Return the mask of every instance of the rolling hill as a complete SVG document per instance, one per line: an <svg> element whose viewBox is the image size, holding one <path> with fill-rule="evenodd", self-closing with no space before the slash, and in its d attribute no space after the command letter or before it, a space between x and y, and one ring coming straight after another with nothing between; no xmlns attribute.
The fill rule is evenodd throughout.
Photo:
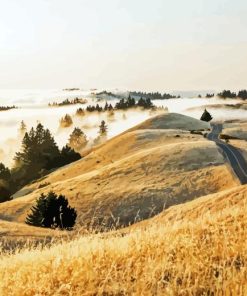
<svg viewBox="0 0 247 296"><path fill-rule="evenodd" d="M0 204L0 219L17 222L24 222L30 208L41 193L46 193L52 190L65 195L69 200L70 204L78 210L78 226L121 226L130 224L150 217L173 205L183 203L201 196L227 189L238 184L215 144L210 142L201 135L192 134L184 129L197 129L208 128L208 124L189 117L177 114L165 114L157 116L114 138L95 149L81 160L60 169L44 178L25 187L14 195L14 200ZM183 130L178 129L183 121Z"/></svg>

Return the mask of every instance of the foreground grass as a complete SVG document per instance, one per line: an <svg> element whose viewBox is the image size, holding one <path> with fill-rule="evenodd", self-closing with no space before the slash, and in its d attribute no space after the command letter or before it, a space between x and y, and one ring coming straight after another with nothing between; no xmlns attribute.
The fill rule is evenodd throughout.
<svg viewBox="0 0 247 296"><path fill-rule="evenodd" d="M247 199L246 190L240 193L236 192L203 199L169 209L167 214L162 215L129 230L116 232L108 234L96 234L77 238L70 242L63 242L46 249L23 250L16 254L10 255L3 254L0 258L0 295L146 295L247 295L247 208L246 203Z"/></svg>

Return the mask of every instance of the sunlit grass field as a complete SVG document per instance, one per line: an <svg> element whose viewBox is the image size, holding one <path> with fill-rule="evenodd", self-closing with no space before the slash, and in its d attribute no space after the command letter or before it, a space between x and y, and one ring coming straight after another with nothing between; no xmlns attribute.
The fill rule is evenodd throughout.
<svg viewBox="0 0 247 296"><path fill-rule="evenodd" d="M247 187L243 186L220 193L207 196L185 204L172 207L158 216L128 228L104 234L97 234L79 235L70 241L55 243L50 247L21 250L12 255L2 254L0 261L0 295L146 295L247 295L247 270L246 266L247 254L247 193Z"/></svg>

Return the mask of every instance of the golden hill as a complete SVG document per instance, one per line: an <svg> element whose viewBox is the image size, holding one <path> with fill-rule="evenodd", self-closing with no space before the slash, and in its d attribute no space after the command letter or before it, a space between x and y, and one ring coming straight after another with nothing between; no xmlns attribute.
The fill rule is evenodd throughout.
<svg viewBox="0 0 247 296"><path fill-rule="evenodd" d="M27 250L11 256L4 255L0 257L0 295L145 295L247 295L247 271L246 267L247 257L247 186L240 186L233 189L200 198L182 205L176 205L167 210L156 217L133 226L128 229L106 234L99 234L84 236L67 243L62 243L43 250Z"/></svg>
<svg viewBox="0 0 247 296"><path fill-rule="evenodd" d="M65 195L69 200L70 204L78 210L78 225L102 225L124 225L148 218L158 213L172 205L182 203L207 194L230 188L238 184L225 164L222 156L215 144L207 140L200 135L194 135L187 131L165 129L170 124L174 128L179 126L183 121L185 127L189 128L193 122L194 129L208 127L208 124L189 117L177 114L165 114L153 118L123 134L112 139L94 150L81 160L60 169L40 180L24 188L15 194L14 200L0 204L0 219L19 222L24 222L26 215L38 196L51 190Z"/></svg>
<svg viewBox="0 0 247 296"><path fill-rule="evenodd" d="M156 116L147 120L133 128L132 130L141 129L177 129L190 131L191 130L198 130L202 129L203 130L210 129L210 124L206 122L198 120L194 118L184 115L176 113L166 113L168 114L164 114Z"/></svg>

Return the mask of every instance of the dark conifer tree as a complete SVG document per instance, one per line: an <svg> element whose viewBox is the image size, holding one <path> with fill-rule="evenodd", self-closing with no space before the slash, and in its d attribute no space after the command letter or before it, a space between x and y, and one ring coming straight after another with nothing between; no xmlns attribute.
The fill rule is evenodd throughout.
<svg viewBox="0 0 247 296"><path fill-rule="evenodd" d="M2 163L0 163L0 180L3 180L9 182L11 179L11 173L9 169Z"/></svg>
<svg viewBox="0 0 247 296"><path fill-rule="evenodd" d="M26 218L26 223L30 225L42 227L53 228L67 229L68 230L72 229L75 223L77 216L76 210L68 205L68 200L62 195L57 196L54 192L49 192L47 196L43 194L36 200L36 204L31 209L31 211Z"/></svg>
<svg viewBox="0 0 247 296"><path fill-rule="evenodd" d="M81 159L81 155L79 153L75 152L75 150L67 145L62 148L59 158L55 161L57 162L57 167L58 167L69 164L70 163L78 160Z"/></svg>
<svg viewBox="0 0 247 296"><path fill-rule="evenodd" d="M200 119L200 120L208 122L212 120L213 118L209 112L205 109Z"/></svg>

